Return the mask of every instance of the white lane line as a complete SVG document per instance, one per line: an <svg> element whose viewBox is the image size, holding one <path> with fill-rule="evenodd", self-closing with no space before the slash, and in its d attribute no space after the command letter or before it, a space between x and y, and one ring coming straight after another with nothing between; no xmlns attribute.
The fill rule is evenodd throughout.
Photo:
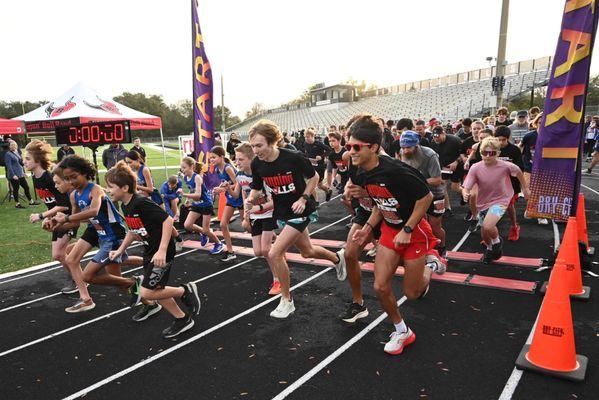
<svg viewBox="0 0 599 400"><path fill-rule="evenodd" d="M457 252L459 249L467 239L471 233L470 230L467 230L463 237L461 239L452 250L452 252Z"/></svg>
<svg viewBox="0 0 599 400"><path fill-rule="evenodd" d="M0 353L0 357L1 357L42 342L79 328L104 319L109 318L114 315L118 314L130 308L126 306L125 308L100 316L91 320L51 334ZM259 257L254 257L236 264L230 267L194 281L196 283L198 283L209 279L213 277L239 267L257 259ZM350 216L348 215L309 234L311 235L317 233L349 218ZM182 256L198 250L199 249L194 249L177 254L175 257ZM142 266L134 269L140 269Z"/></svg>
<svg viewBox="0 0 599 400"><path fill-rule="evenodd" d="M387 313L383 313L366 327L322 361L276 396L272 400L280 400L285 398L308 381L320 371L341 355L352 346L365 336L383 321L387 317ZM397 306L399 306L408 299L404 296L397 302Z"/></svg>
<svg viewBox="0 0 599 400"><path fill-rule="evenodd" d="M77 399L105 385L161 358L218 330L255 311L279 299L282 295L277 295L266 300L208 329L201 332L174 346L169 348L162 352L147 358L123 370L81 390L63 399L66 400ZM334 269L328 266L327 268L290 288L291 292Z"/></svg>
<svg viewBox="0 0 599 400"><path fill-rule="evenodd" d="M511 400L516 389L522 376L523 371L518 369L514 366L513 370L500 395L499 400ZM560 238L559 231L557 225L553 219L552 221L553 228L554 234L554 249L558 248L560 242ZM533 336L538 320L540 313L540 308L537 316L525 344L531 344Z"/></svg>
<svg viewBox="0 0 599 400"><path fill-rule="evenodd" d="M599 192L583 184L581 184L582 187L598 195L599 195Z"/></svg>

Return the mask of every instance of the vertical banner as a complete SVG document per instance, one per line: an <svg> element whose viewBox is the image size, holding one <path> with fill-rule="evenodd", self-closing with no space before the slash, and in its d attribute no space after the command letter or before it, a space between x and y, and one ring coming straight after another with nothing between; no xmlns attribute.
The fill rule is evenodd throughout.
<svg viewBox="0 0 599 400"><path fill-rule="evenodd" d="M195 159L207 164L207 156L210 150L214 145L213 112L213 84L211 67L206 54L198 16L198 5L197 0L191 0L192 6L192 52L193 74L193 103L194 125L194 151Z"/></svg>
<svg viewBox="0 0 599 400"><path fill-rule="evenodd" d="M584 108L589 78L592 51L597 25L597 5L595 0L566 0L561 29L554 58L544 106L544 115L539 127L531 178L531 195L527 207L528 214L532 217L563 220L575 213L575 204L580 186L581 162L581 147L584 136L583 127Z"/></svg>

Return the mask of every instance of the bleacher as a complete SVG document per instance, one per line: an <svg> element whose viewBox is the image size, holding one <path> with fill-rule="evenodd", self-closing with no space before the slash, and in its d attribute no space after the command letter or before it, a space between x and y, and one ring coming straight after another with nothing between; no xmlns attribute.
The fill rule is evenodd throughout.
<svg viewBox="0 0 599 400"><path fill-rule="evenodd" d="M459 118L479 116L494 106L495 96L492 91L491 80L495 73L493 67L403 84L366 93L357 101L338 103L332 108L328 106L283 106L273 110L268 110L227 130L240 133L243 137L255 121L261 118L267 118L278 124L282 130L290 132L312 127L324 133L328 126L345 124L351 116L361 112L371 113L386 119L398 119L404 117L427 119L433 117L453 121ZM509 100L529 90L533 87L545 86L549 78L551 61L549 56L540 59L523 61L506 66L504 101Z"/></svg>

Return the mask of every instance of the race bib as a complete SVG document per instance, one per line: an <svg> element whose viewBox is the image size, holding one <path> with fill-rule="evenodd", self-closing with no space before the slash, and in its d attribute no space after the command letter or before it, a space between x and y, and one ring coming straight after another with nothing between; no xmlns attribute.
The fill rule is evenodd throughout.
<svg viewBox="0 0 599 400"><path fill-rule="evenodd" d="M445 200L443 199L439 199L441 200L437 200L433 201L433 210L434 214L438 214L440 215L444 213L445 211Z"/></svg>

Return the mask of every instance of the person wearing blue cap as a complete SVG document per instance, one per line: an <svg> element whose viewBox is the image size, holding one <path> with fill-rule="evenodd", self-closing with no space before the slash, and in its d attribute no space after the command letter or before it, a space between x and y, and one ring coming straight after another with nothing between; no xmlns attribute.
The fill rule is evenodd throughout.
<svg viewBox="0 0 599 400"><path fill-rule="evenodd" d="M434 235L440 242L437 248L442 257L446 253L445 237L445 231L442 225L442 221L445 210L443 182L441 176L441 170L439 161L439 157L435 151L429 148L420 145L420 135L416 132L410 130L403 132L399 140L401 150L398 156L403 162L418 170L423 175L430 190L433 195L433 200L426 214ZM431 259L430 262L437 262Z"/></svg>

